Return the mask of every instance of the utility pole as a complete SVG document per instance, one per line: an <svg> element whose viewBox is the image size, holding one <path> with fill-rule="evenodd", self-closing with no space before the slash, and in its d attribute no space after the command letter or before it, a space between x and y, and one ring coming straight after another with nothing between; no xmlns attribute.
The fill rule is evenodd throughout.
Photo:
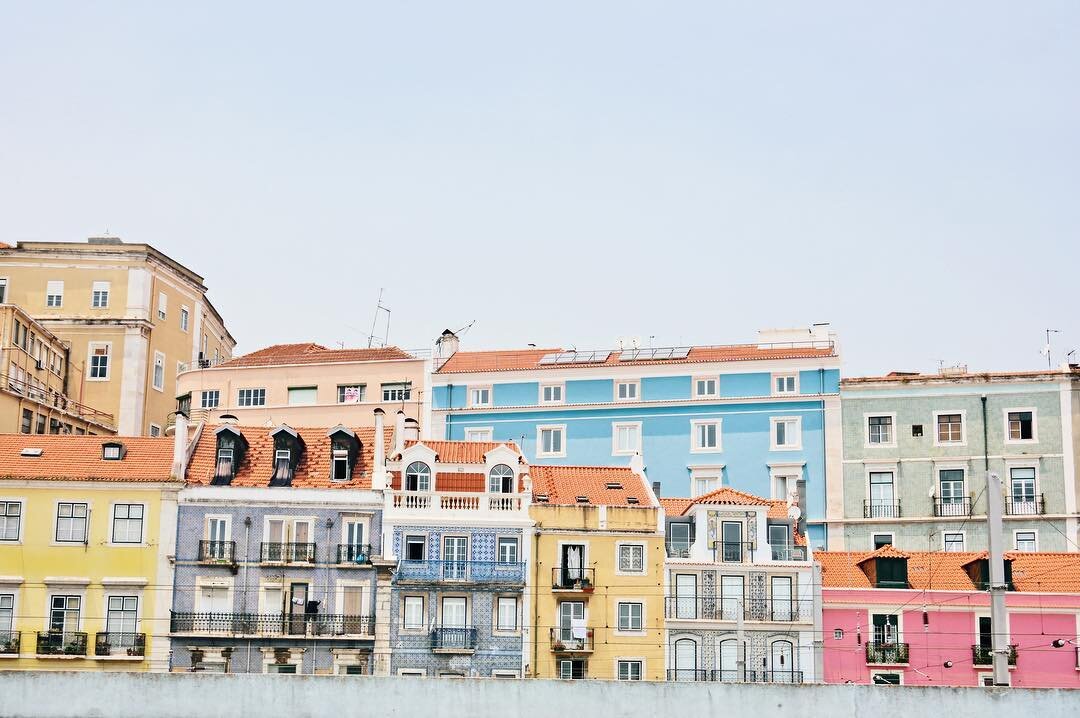
<svg viewBox="0 0 1080 718"><path fill-rule="evenodd" d="M988 532L991 609L992 653L993 677L995 686L1009 686L1006 605L1005 597L1006 593L1003 548L1002 492L1000 478L996 473L987 472Z"/></svg>

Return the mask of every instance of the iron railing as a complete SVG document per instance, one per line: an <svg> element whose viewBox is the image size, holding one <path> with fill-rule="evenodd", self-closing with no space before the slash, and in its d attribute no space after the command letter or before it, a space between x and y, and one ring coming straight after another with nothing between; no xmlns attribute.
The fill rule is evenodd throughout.
<svg viewBox="0 0 1080 718"><path fill-rule="evenodd" d="M870 500L864 500L864 518L901 518L901 505L900 501L890 502L886 502Z"/></svg>
<svg viewBox="0 0 1080 718"><path fill-rule="evenodd" d="M745 620L786 622L807 621L812 620L812 601L793 599L752 599L748 601L735 599L669 596L665 598L667 619L693 620L736 621L741 617Z"/></svg>
<svg viewBox="0 0 1080 718"><path fill-rule="evenodd" d="M0 373L0 384L6 385L9 390L46 405L51 406L72 416L110 427L115 427L114 414L100 411L76 401L63 394L47 388L36 386L5 373Z"/></svg>
<svg viewBox="0 0 1080 718"><path fill-rule="evenodd" d="M232 564L236 562L235 547L235 541L213 541L203 540L199 542L198 561L202 563L213 563Z"/></svg>
<svg viewBox="0 0 1080 718"><path fill-rule="evenodd" d="M937 517L947 517L951 516L962 517L969 517L972 513L972 503L970 497L962 497L951 499L939 499L934 501L934 515Z"/></svg>
<svg viewBox="0 0 1080 718"><path fill-rule="evenodd" d="M476 628L466 627L434 627L431 632L431 651L472 651L476 649L478 632Z"/></svg>
<svg viewBox="0 0 1080 718"><path fill-rule="evenodd" d="M668 669L666 673L668 681L685 682L745 682L745 670L737 669Z"/></svg>
<svg viewBox="0 0 1080 718"><path fill-rule="evenodd" d="M747 675L748 682L769 683L794 684L799 684L803 683L803 671L796 670L788 671L764 670L760 671L750 671Z"/></svg>
<svg viewBox="0 0 1080 718"><path fill-rule="evenodd" d="M807 561L807 549L803 546L797 546L778 545L771 546L772 560L777 561Z"/></svg>
<svg viewBox="0 0 1080 718"><path fill-rule="evenodd" d="M674 544L669 542L665 544L666 552L667 557L674 558L690 558L692 547L692 543L682 544L683 543Z"/></svg>
<svg viewBox="0 0 1080 718"><path fill-rule="evenodd" d="M135 657L145 656L146 635L142 633L117 632L96 633L94 655L99 656L110 656L125 655Z"/></svg>
<svg viewBox="0 0 1080 718"><path fill-rule="evenodd" d="M316 557L316 543L269 543L263 542L261 546L261 561L265 563L315 563Z"/></svg>
<svg viewBox="0 0 1080 718"><path fill-rule="evenodd" d="M715 562L722 563L734 563L753 562L755 546L753 542L730 542L716 541L713 547L713 557Z"/></svg>
<svg viewBox="0 0 1080 718"><path fill-rule="evenodd" d="M558 590L568 590L591 591L595 586L595 569L586 567L553 567L552 572L552 588Z"/></svg>
<svg viewBox="0 0 1080 718"><path fill-rule="evenodd" d="M881 643L870 641L865 646L866 664L907 664L909 660L909 644L894 642L888 643Z"/></svg>
<svg viewBox="0 0 1080 718"><path fill-rule="evenodd" d="M559 627L550 629L550 641L552 653L584 653L593 651L593 629L586 628L583 636L574 636L574 628L564 628Z"/></svg>
<svg viewBox="0 0 1080 718"><path fill-rule="evenodd" d="M342 564L371 564L371 545L343 544L338 544L337 549L337 563Z"/></svg>
<svg viewBox="0 0 1080 718"><path fill-rule="evenodd" d="M445 581L496 584L524 584L526 576L525 564L520 562L468 561L441 560L423 561L401 560L398 565L394 581L439 582Z"/></svg>
<svg viewBox="0 0 1080 718"><path fill-rule="evenodd" d="M21 635L19 631L0 631L0 654L20 654Z"/></svg>
<svg viewBox="0 0 1080 718"><path fill-rule="evenodd" d="M366 636L374 634L375 617L370 615L334 614L279 614L196 612L175 612L171 613L171 632L222 635L289 636L293 635L323 637L346 636Z"/></svg>
<svg viewBox="0 0 1080 718"><path fill-rule="evenodd" d="M972 663L977 666L984 665L992 665L993 661L993 649L990 647L985 647L978 645L972 645ZM1008 645L1008 665L1016 666L1017 661L1017 645Z"/></svg>
<svg viewBox="0 0 1080 718"><path fill-rule="evenodd" d="M85 656L87 651L88 634L84 632L50 631L37 632L37 642L36 651L38 655L78 655Z"/></svg>
<svg viewBox="0 0 1080 718"><path fill-rule="evenodd" d="M1005 503L1005 513L1008 515L1041 515L1045 513L1045 502L1043 494L1039 494L1029 498L1008 496Z"/></svg>

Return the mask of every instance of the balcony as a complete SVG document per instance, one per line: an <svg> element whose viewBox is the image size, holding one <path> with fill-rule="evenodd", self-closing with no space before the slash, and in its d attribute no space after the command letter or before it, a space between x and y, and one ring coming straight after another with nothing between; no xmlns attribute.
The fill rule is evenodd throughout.
<svg viewBox="0 0 1080 718"><path fill-rule="evenodd" d="M107 633L96 633L94 656L113 656L144 657L146 638L145 633L105 632Z"/></svg>
<svg viewBox="0 0 1080 718"><path fill-rule="evenodd" d="M21 636L19 631L0 631L0 654L9 655L18 655L20 651Z"/></svg>
<svg viewBox="0 0 1080 718"><path fill-rule="evenodd" d="M366 566L371 564L371 545L338 544L337 549L337 564L346 565Z"/></svg>
<svg viewBox="0 0 1080 718"><path fill-rule="evenodd" d="M509 512L520 512L528 508L523 495L513 494L466 493L460 492L437 493L406 491L390 491L390 503L393 508L436 514L447 511L462 512L473 514L505 514Z"/></svg>
<svg viewBox="0 0 1080 718"><path fill-rule="evenodd" d="M36 654L44 656L87 656L87 649L88 635L84 632L43 631L37 633L37 639Z"/></svg>
<svg viewBox="0 0 1080 718"><path fill-rule="evenodd" d="M375 617L368 615L334 614L301 614L283 615L279 613L270 614L189 612L172 612L170 632L180 634L199 634L223 636L251 636L278 637L299 636L329 638L368 637L374 635Z"/></svg>
<svg viewBox="0 0 1080 718"><path fill-rule="evenodd" d="M434 627L431 632L431 649L434 653L469 654L475 652L477 644L477 629L465 627Z"/></svg>
<svg viewBox="0 0 1080 718"><path fill-rule="evenodd" d="M781 545L779 546L770 546L772 559L774 561L807 561L807 548L803 546L791 546Z"/></svg>
<svg viewBox="0 0 1080 718"><path fill-rule="evenodd" d="M812 620L812 600L755 599L741 602L735 599L688 597L667 597L665 601L666 607L666 618L678 620L737 621L741 617L748 621L787 622L807 622Z"/></svg>
<svg viewBox="0 0 1080 718"><path fill-rule="evenodd" d="M267 543L263 542L261 546L260 558L262 563L297 564L315 564L316 543Z"/></svg>
<svg viewBox="0 0 1080 718"><path fill-rule="evenodd" d="M394 578L395 582L416 582L421 583L448 582L523 585L526 577L525 563L516 562L470 561L419 561L401 560Z"/></svg>
<svg viewBox="0 0 1080 718"><path fill-rule="evenodd" d="M199 542L198 562L206 564L216 564L230 566L236 564L235 546L235 542L231 541L208 541L204 540Z"/></svg>
<svg viewBox="0 0 1080 718"><path fill-rule="evenodd" d="M21 379L16 378L10 374L0 373L0 385L6 386L8 390L44 405L57 409L71 416L114 429L116 425L114 416L109 413L103 412L76 401L65 395L43 386L36 386Z"/></svg>
<svg viewBox="0 0 1080 718"><path fill-rule="evenodd" d="M755 545L750 542L725 542L717 541L713 547L713 556L714 562L721 563L739 563L748 562L753 563L754 559L754 555Z"/></svg>
<svg viewBox="0 0 1080 718"><path fill-rule="evenodd" d="M899 501L893 502L885 502L874 500L866 500L864 503L864 518L891 518L893 519L901 517L901 505Z"/></svg>
<svg viewBox="0 0 1080 718"><path fill-rule="evenodd" d="M677 669L668 669L666 672L666 679L670 682L705 682L714 680L711 674L715 672L704 669Z"/></svg>
<svg viewBox="0 0 1080 718"><path fill-rule="evenodd" d="M866 663L878 665L897 665L909 663L909 646L905 643L886 643L868 642L865 649Z"/></svg>
<svg viewBox="0 0 1080 718"><path fill-rule="evenodd" d="M939 499L934 501L934 517L968 517L972 515L972 505L970 497L963 497L952 499Z"/></svg>
<svg viewBox="0 0 1080 718"><path fill-rule="evenodd" d="M583 636L575 636L573 628L550 628L550 636L551 652L561 654L593 653L593 629L586 628Z"/></svg>
<svg viewBox="0 0 1080 718"><path fill-rule="evenodd" d="M979 645L972 645L972 663L976 666L990 666L993 662L993 649L989 647L983 647ZM1017 645L1008 645L1008 666L1015 666L1017 662Z"/></svg>
<svg viewBox="0 0 1080 718"><path fill-rule="evenodd" d="M1012 496L1007 498L1005 502L1005 515L1040 515L1045 514L1045 504L1044 495L1040 494L1029 497L1022 497Z"/></svg>
<svg viewBox="0 0 1080 718"><path fill-rule="evenodd" d="M595 570L591 568L561 567L553 567L552 572L552 589L558 591L592 593L595 588Z"/></svg>
<svg viewBox="0 0 1080 718"><path fill-rule="evenodd" d="M747 675L748 682L763 683L796 684L803 684L803 672L795 670L789 671L750 671Z"/></svg>

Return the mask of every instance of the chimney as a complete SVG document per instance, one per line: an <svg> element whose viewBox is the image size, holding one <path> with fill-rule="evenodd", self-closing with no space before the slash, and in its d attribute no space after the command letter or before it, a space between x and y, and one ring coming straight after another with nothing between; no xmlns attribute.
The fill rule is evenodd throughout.
<svg viewBox="0 0 1080 718"><path fill-rule="evenodd" d="M455 353L460 350L460 341L456 334L449 329L445 329L436 341L433 362L433 370L437 370Z"/></svg>
<svg viewBox="0 0 1080 718"><path fill-rule="evenodd" d="M172 472L175 477L182 480L186 478L186 472L188 457L187 453L188 449L188 420L186 415L182 412L176 412L174 422L174 451L172 468Z"/></svg>
<svg viewBox="0 0 1080 718"><path fill-rule="evenodd" d="M394 456L398 456L404 450L405 432L405 425L406 415L402 410L398 410L396 417L394 440Z"/></svg>
<svg viewBox="0 0 1080 718"><path fill-rule="evenodd" d="M418 441L420 437L420 431L419 422L415 419L411 418L407 418L404 423L404 439Z"/></svg>
<svg viewBox="0 0 1080 718"><path fill-rule="evenodd" d="M374 455L372 471L372 487L374 491L386 488L385 434L384 423L384 411L380 408L374 409L375 421L375 438Z"/></svg>
<svg viewBox="0 0 1080 718"><path fill-rule="evenodd" d="M661 481L652 481L652 487L653 493L657 496L659 496L661 489Z"/></svg>

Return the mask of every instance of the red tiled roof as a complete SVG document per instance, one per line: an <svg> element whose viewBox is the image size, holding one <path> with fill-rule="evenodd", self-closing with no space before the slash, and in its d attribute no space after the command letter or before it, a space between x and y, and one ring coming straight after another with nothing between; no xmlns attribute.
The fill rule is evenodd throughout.
<svg viewBox="0 0 1080 718"><path fill-rule="evenodd" d="M533 482L534 503L537 497L547 495L547 504L578 505L577 496L585 496L591 505L624 506L636 505L651 507L651 499L649 490L642 478L628 467L602 466L590 466L532 465L529 472ZM639 504L631 504L626 500L630 497L636 498ZM607 488L609 484L619 484L619 488Z"/></svg>
<svg viewBox="0 0 1080 718"><path fill-rule="evenodd" d="M693 499L693 504L724 505L771 506L771 501L751 494L728 487L722 487Z"/></svg>
<svg viewBox="0 0 1080 718"><path fill-rule="evenodd" d="M157 482L175 480L171 475L173 455L173 440L165 438L53 435L0 434L0 479ZM123 444L125 452L121 460L102 460L102 444L115 442ZM23 449L42 449L41 457L28 457L20 455Z"/></svg>
<svg viewBox="0 0 1080 718"><path fill-rule="evenodd" d="M721 362L831 357L836 355L834 348L811 347L763 348L753 344L691 347L687 357L678 359L619 361L621 350L612 350L605 361L581 364L539 364L541 358L547 354L565 351L561 348L456 352L435 372L440 374L545 369L564 369L568 367L629 366Z"/></svg>
<svg viewBox="0 0 1080 718"><path fill-rule="evenodd" d="M328 428L293 428L304 442L305 448L290 486L300 488L366 489L371 488L371 476L374 457L375 431L373 427L350 427L361 444L361 450L349 482L334 482L330 479L332 451ZM256 487L267 487L273 472L274 440L270 433L275 429L236 426L248 443L248 448L232 482L231 486ZM209 485L214 475L217 442L215 432L218 426L208 425L203 430L188 467L187 478L189 485ZM392 432L386 432L385 450L389 451L392 445Z"/></svg>
<svg viewBox="0 0 1080 718"><path fill-rule="evenodd" d="M270 366L292 364L310 364L340 362L353 362L410 359L416 358L395 346L363 349L330 349L314 343L301 343L273 345L222 363L218 366L228 368Z"/></svg>
<svg viewBox="0 0 1080 718"><path fill-rule="evenodd" d="M664 508L665 512L668 516L681 516L689 506L693 505L693 500L689 498L665 497L658 498L660 505Z"/></svg>
<svg viewBox="0 0 1080 718"><path fill-rule="evenodd" d="M511 441L499 442L455 441L406 440L404 444L406 449L419 443L435 452L437 459L439 463L460 464L485 464L485 454L496 448L504 446L519 454L519 461L525 461L516 444ZM395 454L394 459L400 458Z"/></svg>
<svg viewBox="0 0 1080 718"><path fill-rule="evenodd" d="M897 549L890 544L886 544L880 548L866 554L860 561L860 563L873 559L880 558L910 558L910 555Z"/></svg>
<svg viewBox="0 0 1080 718"><path fill-rule="evenodd" d="M487 491L486 477L485 473L463 472L436 472L433 490L439 492L450 492L483 493ZM390 488L401 491L401 471L390 471Z"/></svg>

